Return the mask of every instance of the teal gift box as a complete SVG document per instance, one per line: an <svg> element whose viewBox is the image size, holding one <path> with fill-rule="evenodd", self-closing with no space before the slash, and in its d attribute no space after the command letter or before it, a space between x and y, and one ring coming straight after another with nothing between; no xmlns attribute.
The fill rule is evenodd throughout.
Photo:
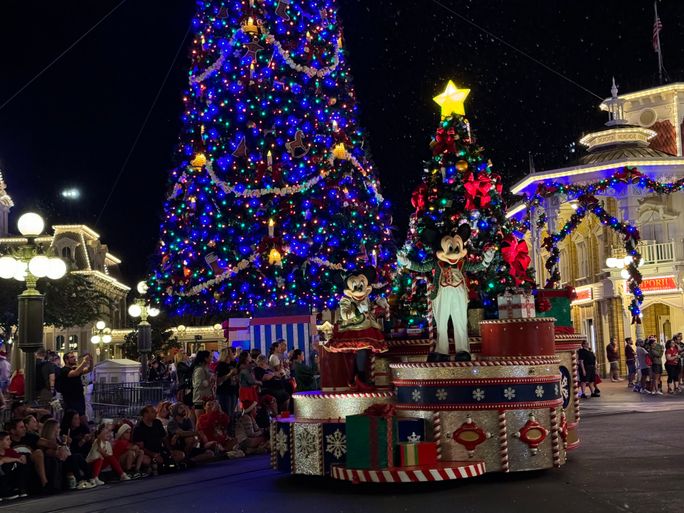
<svg viewBox="0 0 684 513"><path fill-rule="evenodd" d="M397 422L394 416L384 417L364 414L347 416L346 421L347 452L345 467L353 469L378 469L394 467L395 461L396 443L398 439Z"/></svg>
<svg viewBox="0 0 684 513"><path fill-rule="evenodd" d="M551 306L550 310L543 312L537 311L537 317L556 318L555 326L572 327L571 310L571 304L573 292L567 289L538 289L537 294L538 298L545 298L550 302Z"/></svg>

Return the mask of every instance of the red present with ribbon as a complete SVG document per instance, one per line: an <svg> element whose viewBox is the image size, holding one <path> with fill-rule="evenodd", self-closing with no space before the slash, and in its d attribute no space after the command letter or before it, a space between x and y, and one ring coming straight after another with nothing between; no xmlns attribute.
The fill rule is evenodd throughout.
<svg viewBox="0 0 684 513"><path fill-rule="evenodd" d="M346 430L347 444L346 467L356 469L372 469L393 468L395 463L394 452L394 444L398 437L394 405L384 404L377 404L368 408L363 415L352 415L346 417Z"/></svg>

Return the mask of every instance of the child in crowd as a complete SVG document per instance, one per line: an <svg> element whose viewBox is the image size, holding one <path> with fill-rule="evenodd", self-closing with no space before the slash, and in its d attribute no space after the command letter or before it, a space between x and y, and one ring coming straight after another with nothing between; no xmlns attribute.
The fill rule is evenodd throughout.
<svg viewBox="0 0 684 513"><path fill-rule="evenodd" d="M141 471L142 466L148 467L150 464L150 459L139 446L130 442L132 430L130 424L124 423L117 430L112 448L113 455L119 462L125 473L130 474L132 479L147 477L148 474Z"/></svg>
<svg viewBox="0 0 684 513"><path fill-rule="evenodd" d="M111 431L108 424L102 423L97 429L95 433L95 439L88 455L86 461L91 464L93 477L95 481L99 486L105 483L99 479L100 472L104 466L111 466L122 481L130 480L130 476L123 471L119 462L113 455L113 450L110 441Z"/></svg>
<svg viewBox="0 0 684 513"><path fill-rule="evenodd" d="M9 500L27 496L28 483L30 470L27 464L26 456L18 453L11 448L11 442L10 434L6 431L0 431L0 468L4 477L0 481L0 498L3 500Z"/></svg>

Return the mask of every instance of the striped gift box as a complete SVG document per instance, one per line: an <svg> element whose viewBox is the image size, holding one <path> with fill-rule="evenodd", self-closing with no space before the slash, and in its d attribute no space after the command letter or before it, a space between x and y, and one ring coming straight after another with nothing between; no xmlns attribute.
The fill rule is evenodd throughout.
<svg viewBox="0 0 684 513"><path fill-rule="evenodd" d="M224 334L225 337L231 346L239 344L236 343L249 342L250 340L250 330L249 330L251 318L230 318L223 322Z"/></svg>
<svg viewBox="0 0 684 513"><path fill-rule="evenodd" d="M274 317L252 318L249 327L251 348L259 348L262 353L268 355L271 344L281 338L287 341L288 352L294 349L301 349L305 354L306 362L309 361L311 338L317 333L314 315L291 315Z"/></svg>

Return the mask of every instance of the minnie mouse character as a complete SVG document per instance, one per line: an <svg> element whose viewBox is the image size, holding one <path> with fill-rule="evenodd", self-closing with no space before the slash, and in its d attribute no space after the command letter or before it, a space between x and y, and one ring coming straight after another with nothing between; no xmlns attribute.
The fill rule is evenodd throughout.
<svg viewBox="0 0 684 513"><path fill-rule="evenodd" d="M372 268L362 268L344 273L340 276L344 285L343 296L339 303L339 318L335 326L331 340L326 344L325 349L331 352L356 352L353 381L359 390L369 389L368 369L370 352L376 353L388 351L381 325L376 318L376 312L384 312L388 307L386 300L382 297L376 298L374 306L369 297L373 289L371 284L376 281L376 271Z"/></svg>
<svg viewBox="0 0 684 513"><path fill-rule="evenodd" d="M405 254L398 253L398 265L417 272L433 272L433 289L431 294L433 313L437 328L438 338L433 359L438 360L448 360L449 350L448 325L450 318L453 325L455 346L458 360L469 360L467 326L467 314L468 292L463 272L475 272L485 269L494 257L494 249L486 250L482 263L467 263L463 261L467 254L466 244L471 234L471 226L466 223L443 235L427 229L422 233L422 239L434 248L434 259L422 264L409 260Z"/></svg>

